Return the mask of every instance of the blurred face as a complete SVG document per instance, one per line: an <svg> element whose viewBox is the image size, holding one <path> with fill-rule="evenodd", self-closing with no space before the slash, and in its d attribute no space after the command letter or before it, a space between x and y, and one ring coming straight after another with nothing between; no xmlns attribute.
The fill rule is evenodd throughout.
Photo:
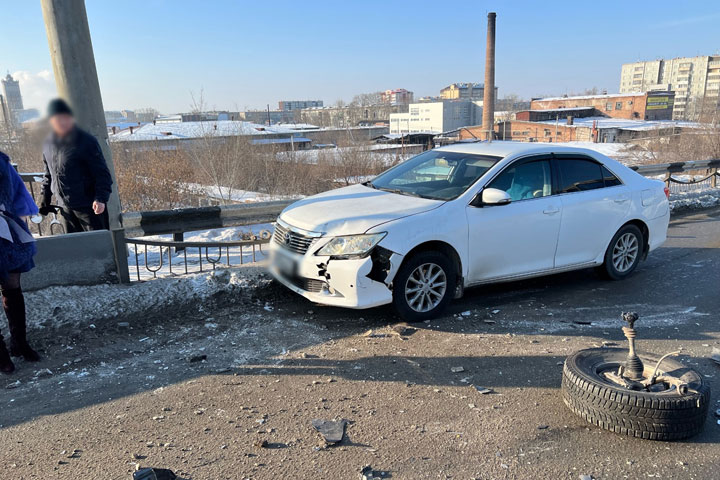
<svg viewBox="0 0 720 480"><path fill-rule="evenodd" d="M63 137L70 133L74 127L75 123L74 119L71 115L67 114L56 114L49 118L49 122L52 129L55 134L59 137Z"/></svg>

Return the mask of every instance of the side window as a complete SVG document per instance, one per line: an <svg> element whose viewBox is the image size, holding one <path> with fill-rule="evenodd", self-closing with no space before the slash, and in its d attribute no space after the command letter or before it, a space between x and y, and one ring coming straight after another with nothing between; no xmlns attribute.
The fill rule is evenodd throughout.
<svg viewBox="0 0 720 480"><path fill-rule="evenodd" d="M604 178L604 183L605 187L617 186L622 184L619 179L606 168L603 165L602 169L602 173Z"/></svg>
<svg viewBox="0 0 720 480"><path fill-rule="evenodd" d="M592 161L580 159L559 159L558 162L560 176L558 193L565 193L586 191L605 187L601 165Z"/></svg>
<svg viewBox="0 0 720 480"><path fill-rule="evenodd" d="M537 160L510 166L505 170L488 185L489 188L494 188L505 191L509 194L513 202L521 200L543 197L551 195L552 191L552 182L551 169L549 160Z"/></svg>

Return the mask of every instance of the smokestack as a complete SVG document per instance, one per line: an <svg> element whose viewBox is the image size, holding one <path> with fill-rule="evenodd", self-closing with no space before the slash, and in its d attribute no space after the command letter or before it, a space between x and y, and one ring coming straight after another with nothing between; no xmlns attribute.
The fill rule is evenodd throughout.
<svg viewBox="0 0 720 480"><path fill-rule="evenodd" d="M495 38L496 16L495 12L488 13L485 74L483 110L483 131L486 140L492 140L494 122L495 82Z"/></svg>

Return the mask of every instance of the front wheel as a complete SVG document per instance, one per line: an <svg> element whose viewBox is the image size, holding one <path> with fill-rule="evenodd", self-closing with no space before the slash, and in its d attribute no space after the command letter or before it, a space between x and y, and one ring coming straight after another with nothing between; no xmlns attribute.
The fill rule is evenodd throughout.
<svg viewBox="0 0 720 480"><path fill-rule="evenodd" d="M400 316L405 320L412 322L419 322L437 317L446 306L453 296L457 279L456 271L451 261L443 254L438 252L426 251L414 255L401 265L393 283L393 305Z"/></svg>
<svg viewBox="0 0 720 480"><path fill-rule="evenodd" d="M614 280L620 280L625 278L633 272L639 263L643 253L644 243L643 234L637 226L630 224L622 227L615 235L611 241L606 252L604 262L598 269L599 273L605 277Z"/></svg>

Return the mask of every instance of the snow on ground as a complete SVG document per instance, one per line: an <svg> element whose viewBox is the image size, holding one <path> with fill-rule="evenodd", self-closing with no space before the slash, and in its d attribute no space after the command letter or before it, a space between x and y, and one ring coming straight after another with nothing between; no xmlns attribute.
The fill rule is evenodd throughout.
<svg viewBox="0 0 720 480"><path fill-rule="evenodd" d="M211 198L223 201L227 200L239 203L249 203L296 199L302 197L297 195L273 195L265 193L231 188L222 186L217 186L205 185L194 183L188 183L183 185L189 192Z"/></svg>
<svg viewBox="0 0 720 480"><path fill-rule="evenodd" d="M720 206L720 188L716 188L698 191L678 192L671 193L670 204L671 211L675 212Z"/></svg>
<svg viewBox="0 0 720 480"><path fill-rule="evenodd" d="M51 287L36 291L26 292L27 317L30 325L35 328L69 326L73 326L90 321L120 317L129 318L138 315L146 315L172 309L182 309L191 304L202 305L220 292L232 293L239 296L252 294L256 288L270 281L263 269L256 267L243 267L174 278L159 279L151 282L135 282L128 285L106 284L90 286L69 286Z"/></svg>

